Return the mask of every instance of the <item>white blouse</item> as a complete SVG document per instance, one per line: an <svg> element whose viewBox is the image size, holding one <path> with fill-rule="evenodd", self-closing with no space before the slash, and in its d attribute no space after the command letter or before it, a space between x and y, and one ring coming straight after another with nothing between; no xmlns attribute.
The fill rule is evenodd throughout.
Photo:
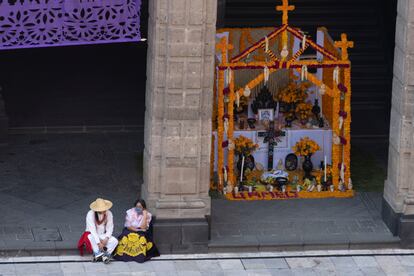
<svg viewBox="0 0 414 276"><path fill-rule="evenodd" d="M106 217L107 215L106 221L99 225L95 222L95 212L91 210L87 213L86 220L86 231L91 233L97 243L99 243L100 239L109 238L112 236L114 226L113 221L113 216L111 211L106 211Z"/></svg>
<svg viewBox="0 0 414 276"><path fill-rule="evenodd" d="M143 218L144 218L142 214L138 215L135 209L136 208L132 208L126 211L125 226L126 228L131 227L138 228L141 226ZM152 214L147 211L147 230L148 228L152 218Z"/></svg>

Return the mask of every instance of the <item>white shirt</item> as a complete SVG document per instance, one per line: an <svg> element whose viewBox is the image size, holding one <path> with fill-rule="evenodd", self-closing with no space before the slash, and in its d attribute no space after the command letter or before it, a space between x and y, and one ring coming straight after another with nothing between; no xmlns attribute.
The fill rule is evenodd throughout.
<svg viewBox="0 0 414 276"><path fill-rule="evenodd" d="M114 226L113 221L113 216L111 211L106 211L106 217L107 215L106 224L104 221L102 224L98 225L95 221L95 212L91 210L87 213L86 220L86 231L91 233L95 240L97 244L98 243L100 242L100 239L110 238L112 235Z"/></svg>

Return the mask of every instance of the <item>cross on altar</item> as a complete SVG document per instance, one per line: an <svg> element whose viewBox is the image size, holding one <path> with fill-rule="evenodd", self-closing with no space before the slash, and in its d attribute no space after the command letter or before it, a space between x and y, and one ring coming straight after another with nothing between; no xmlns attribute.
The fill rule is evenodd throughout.
<svg viewBox="0 0 414 276"><path fill-rule="evenodd" d="M264 132L259 132L257 136L262 137L264 138L263 142L268 144L268 169L269 171L273 169L274 150L274 146L275 146L281 141L279 137L282 137L286 135L286 132L285 132L281 130L275 130L274 128L274 124L272 121L269 126L269 127L268 131Z"/></svg>
<svg viewBox="0 0 414 276"><path fill-rule="evenodd" d="M289 5L288 0L282 0L283 2L283 4L276 7L277 12L278 11L282 11L283 15L282 16L282 24L284 25L288 24L288 12L291 11L295 10L295 6L293 5Z"/></svg>
<svg viewBox="0 0 414 276"><path fill-rule="evenodd" d="M348 58L348 48L353 48L354 46L354 42L352 41L348 41L347 39L347 35L343 33L342 35L341 33L341 41L335 41L334 45L338 48L341 48L342 58L342 60L347 60Z"/></svg>
<svg viewBox="0 0 414 276"><path fill-rule="evenodd" d="M216 50L219 50L221 53L222 58L221 63L223 64L227 62L227 55L228 51L233 49L234 48L233 45L227 43L227 39L226 37L222 37L220 40L220 42L216 44Z"/></svg>

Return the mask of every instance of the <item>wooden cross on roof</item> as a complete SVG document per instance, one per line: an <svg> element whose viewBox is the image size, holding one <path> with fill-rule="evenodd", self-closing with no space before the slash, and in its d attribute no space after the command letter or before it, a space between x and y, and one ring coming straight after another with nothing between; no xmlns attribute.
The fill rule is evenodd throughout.
<svg viewBox="0 0 414 276"><path fill-rule="evenodd" d="M344 32L342 35L341 33L341 41L335 41L334 45L338 48L341 48L342 60L347 60L348 58L348 48L352 48L354 47L354 43L353 41L349 41L347 40L347 36Z"/></svg>
<svg viewBox="0 0 414 276"><path fill-rule="evenodd" d="M227 43L227 37L222 37L220 40L220 42L216 44L216 50L220 51L221 53L222 58L221 62L222 64L227 62L227 55L228 51L233 49L234 48L233 45Z"/></svg>
<svg viewBox="0 0 414 276"><path fill-rule="evenodd" d="M283 2L283 4L275 7L277 11L282 11L283 15L282 16L282 24L284 25L288 24L288 12L291 11L295 10L295 6L293 5L289 5L288 0L282 0Z"/></svg>

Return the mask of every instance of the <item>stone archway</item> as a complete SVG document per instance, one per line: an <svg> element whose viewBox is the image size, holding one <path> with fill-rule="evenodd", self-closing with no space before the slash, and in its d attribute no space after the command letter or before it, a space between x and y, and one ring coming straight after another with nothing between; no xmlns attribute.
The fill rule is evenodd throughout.
<svg viewBox="0 0 414 276"><path fill-rule="evenodd" d="M385 183L383 207L383 219L394 234L400 236L402 245L406 247L414 247L414 131L413 125L414 121L414 1L398 0L398 12L396 28L396 42L394 62L394 77L393 82L389 148L388 169L388 177Z"/></svg>
<svg viewBox="0 0 414 276"><path fill-rule="evenodd" d="M208 225L206 217L210 214L209 179L211 139L212 94L213 88L217 0L151 0L149 7L149 22L145 133L144 172L144 184L141 192L157 218L154 228L157 232L158 243L166 253L170 247L186 248L196 244L207 246L208 239Z"/></svg>

